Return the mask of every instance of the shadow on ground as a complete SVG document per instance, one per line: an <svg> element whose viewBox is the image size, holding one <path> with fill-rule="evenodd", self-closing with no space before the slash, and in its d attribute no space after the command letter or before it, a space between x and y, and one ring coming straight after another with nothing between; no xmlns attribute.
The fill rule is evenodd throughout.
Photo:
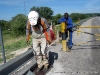
<svg viewBox="0 0 100 75"><path fill-rule="evenodd" d="M58 53L52 52L50 50L49 55L49 64L52 65L54 64L54 60L57 60L58 58Z"/></svg>

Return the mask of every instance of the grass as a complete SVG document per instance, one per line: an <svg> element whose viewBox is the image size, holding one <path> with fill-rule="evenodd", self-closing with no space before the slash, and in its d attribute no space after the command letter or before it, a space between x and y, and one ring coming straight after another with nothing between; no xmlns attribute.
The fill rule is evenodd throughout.
<svg viewBox="0 0 100 75"><path fill-rule="evenodd" d="M11 34L5 33L3 31L3 37L4 47L6 58L7 60L14 57L14 54L9 54L12 52L17 50L21 48L24 48L30 45L31 47L32 42L31 42L32 40L31 38L29 42L30 42L30 44L27 45L26 42L26 36L15 37L10 35ZM0 63L4 62L3 61L1 50L2 50L0 45Z"/></svg>
<svg viewBox="0 0 100 75"><path fill-rule="evenodd" d="M25 39L24 35L23 38L19 38L17 41L16 38L14 42L14 40L9 41L9 44L8 42L4 44L4 48L6 57L6 60L14 57L14 54L10 54L10 53L19 49L24 48L32 44L27 45ZM3 62L2 55L2 53L0 53L0 63ZM30 39L30 41L31 41L31 40ZM11 41L12 41L12 42L11 43Z"/></svg>
<svg viewBox="0 0 100 75"><path fill-rule="evenodd" d="M16 50L22 48L26 46L25 40L23 36L23 39L20 39L19 41L19 38L17 42L15 39L15 42L13 41L4 45L4 46L6 53L8 53Z"/></svg>
<svg viewBox="0 0 100 75"><path fill-rule="evenodd" d="M0 63L4 62L3 61L2 57L1 59L0 57Z"/></svg>
<svg viewBox="0 0 100 75"><path fill-rule="evenodd" d="M60 25L55 25L54 27L55 31L54 31L56 35L57 33L57 31L61 31L61 25L59 24Z"/></svg>
<svg viewBox="0 0 100 75"><path fill-rule="evenodd" d="M6 59L10 59L14 57L14 54L9 54L11 55L7 55Z"/></svg>

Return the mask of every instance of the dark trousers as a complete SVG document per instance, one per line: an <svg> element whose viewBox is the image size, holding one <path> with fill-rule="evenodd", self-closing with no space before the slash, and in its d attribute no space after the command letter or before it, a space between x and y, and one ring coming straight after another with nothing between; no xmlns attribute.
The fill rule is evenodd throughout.
<svg viewBox="0 0 100 75"><path fill-rule="evenodd" d="M73 44L72 41L72 37L73 31L72 30L68 30L66 32L66 38L68 38L68 31L69 31L69 38L67 44L69 48L71 48Z"/></svg>

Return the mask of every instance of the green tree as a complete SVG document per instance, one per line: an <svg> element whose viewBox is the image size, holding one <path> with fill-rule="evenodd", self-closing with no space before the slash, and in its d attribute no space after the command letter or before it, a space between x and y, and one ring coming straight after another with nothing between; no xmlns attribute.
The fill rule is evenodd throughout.
<svg viewBox="0 0 100 75"><path fill-rule="evenodd" d="M79 17L80 19L80 14L78 13L73 13L71 14L70 15L70 16L74 22L78 21Z"/></svg>
<svg viewBox="0 0 100 75"><path fill-rule="evenodd" d="M11 25L12 34L16 36L25 35L26 26L27 18L24 14L17 14L16 16L12 18Z"/></svg>
<svg viewBox="0 0 100 75"><path fill-rule="evenodd" d="M53 26L54 25L58 24L59 19L63 16L60 14L58 14L52 17L53 22Z"/></svg>
<svg viewBox="0 0 100 75"><path fill-rule="evenodd" d="M48 20L52 19L53 12L54 11L50 9L52 8L46 7L39 7L33 6L30 10L30 11L34 10L38 12L40 16L41 16L47 19Z"/></svg>
<svg viewBox="0 0 100 75"><path fill-rule="evenodd" d="M0 25L1 25L3 30L6 30L10 28L10 22L9 21L1 20L0 21Z"/></svg>
<svg viewBox="0 0 100 75"><path fill-rule="evenodd" d="M91 17L97 16L97 13L74 13L70 14L70 15L74 21L77 21L80 17L81 20L84 19ZM100 15L99 13L98 16Z"/></svg>

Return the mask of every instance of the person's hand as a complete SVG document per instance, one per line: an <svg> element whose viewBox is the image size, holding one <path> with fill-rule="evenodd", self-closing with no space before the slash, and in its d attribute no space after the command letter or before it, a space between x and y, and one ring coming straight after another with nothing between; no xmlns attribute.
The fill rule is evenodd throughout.
<svg viewBox="0 0 100 75"><path fill-rule="evenodd" d="M65 22L66 25L69 23Z"/></svg>
<svg viewBox="0 0 100 75"><path fill-rule="evenodd" d="M65 22L66 26L68 24L66 20L62 21Z"/></svg>
<svg viewBox="0 0 100 75"><path fill-rule="evenodd" d="M29 43L29 41L26 41L27 46Z"/></svg>
<svg viewBox="0 0 100 75"><path fill-rule="evenodd" d="M65 28L65 31L67 31L67 28Z"/></svg>
<svg viewBox="0 0 100 75"><path fill-rule="evenodd" d="M58 39L56 38L58 37L54 36L54 40Z"/></svg>
<svg viewBox="0 0 100 75"><path fill-rule="evenodd" d="M47 44L50 45L51 43L51 41L47 40Z"/></svg>

